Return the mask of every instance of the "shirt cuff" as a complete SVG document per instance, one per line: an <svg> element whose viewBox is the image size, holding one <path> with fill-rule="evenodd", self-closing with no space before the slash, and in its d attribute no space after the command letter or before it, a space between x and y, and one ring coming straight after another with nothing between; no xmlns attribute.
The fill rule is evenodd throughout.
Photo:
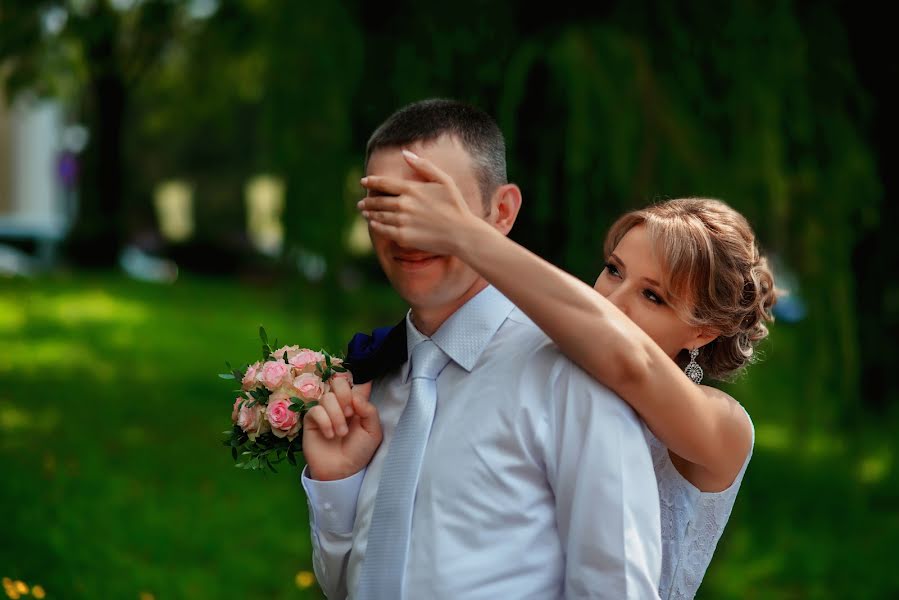
<svg viewBox="0 0 899 600"><path fill-rule="evenodd" d="M352 533L355 519L357 502L366 470L365 468L353 475L344 479L329 481L320 481L309 478L307 474L308 466L303 469L301 480L307 495L315 524L319 530L341 534Z"/></svg>

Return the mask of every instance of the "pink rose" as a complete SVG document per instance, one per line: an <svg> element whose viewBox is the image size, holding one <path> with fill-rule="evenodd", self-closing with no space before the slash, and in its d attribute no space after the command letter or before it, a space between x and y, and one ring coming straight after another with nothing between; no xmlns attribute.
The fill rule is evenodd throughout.
<svg viewBox="0 0 899 600"><path fill-rule="evenodd" d="M257 385L260 372L261 363L257 362L248 367L246 372L242 380L242 388L244 391L248 391L252 389Z"/></svg>
<svg viewBox="0 0 899 600"><path fill-rule="evenodd" d="M264 418L263 413L262 405L258 404L251 407L244 405L240 410L238 417L237 423L248 436L251 441L255 441L256 437L264 433L269 430L269 425Z"/></svg>
<svg viewBox="0 0 899 600"><path fill-rule="evenodd" d="M320 352L316 352L305 348L298 351L293 357L289 357L289 361L292 367L304 373L313 373L318 362L324 361L324 357Z"/></svg>
<svg viewBox="0 0 899 600"><path fill-rule="evenodd" d="M280 438L286 437L292 441L297 435L301 426L299 418L299 413L290 410L291 402L287 399L283 398L273 399L274 395L269 401L266 412L266 416L271 426L273 434Z"/></svg>
<svg viewBox="0 0 899 600"><path fill-rule="evenodd" d="M299 346L294 345L292 346L284 346L272 352L271 356L276 358L282 362L283 362L285 353L287 354L288 360L294 356L300 351Z"/></svg>
<svg viewBox="0 0 899 600"><path fill-rule="evenodd" d="M260 379L265 386L271 391L275 391L282 383L289 372L289 368L287 364L279 361L266 361L262 367Z"/></svg>
<svg viewBox="0 0 899 600"><path fill-rule="evenodd" d="M304 373L293 379L292 387L300 398L307 401L318 400L330 389L326 383L317 375L309 373Z"/></svg>
<svg viewBox="0 0 899 600"><path fill-rule="evenodd" d="M240 410L240 404L246 399L242 397L237 397L235 401L233 406L231 418L232 418L232 423L237 424Z"/></svg>

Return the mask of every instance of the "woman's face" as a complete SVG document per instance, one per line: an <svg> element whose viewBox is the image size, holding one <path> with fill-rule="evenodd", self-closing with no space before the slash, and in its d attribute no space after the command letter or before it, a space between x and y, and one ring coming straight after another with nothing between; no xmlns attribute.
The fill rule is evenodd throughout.
<svg viewBox="0 0 899 600"><path fill-rule="evenodd" d="M705 344L715 336L704 335L700 328L685 323L670 305L668 293L661 286L663 270L653 251L653 247L644 226L638 225L627 232L613 251L595 284L595 289L608 299L651 337L670 357L675 358L682 349L691 349Z"/></svg>

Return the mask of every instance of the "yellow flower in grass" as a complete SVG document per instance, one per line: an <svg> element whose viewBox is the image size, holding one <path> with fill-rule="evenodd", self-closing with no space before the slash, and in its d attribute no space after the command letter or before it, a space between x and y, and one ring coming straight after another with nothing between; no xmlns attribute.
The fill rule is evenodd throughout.
<svg viewBox="0 0 899 600"><path fill-rule="evenodd" d="M147 592L141 592L139 596L140 600L155 600L155 596L151 593Z"/></svg>
<svg viewBox="0 0 899 600"><path fill-rule="evenodd" d="M306 589L310 587L315 584L315 577L313 573L308 571L299 571L295 577L295 581L298 588L302 589Z"/></svg>
<svg viewBox="0 0 899 600"><path fill-rule="evenodd" d="M39 600L45 598L45 592L41 585L36 585L32 587L31 593L33 597Z"/></svg>
<svg viewBox="0 0 899 600"><path fill-rule="evenodd" d="M18 600L23 595L27 595L29 592L29 588L23 581L19 580L14 581L5 576L2 581L2 582L6 595L13 600Z"/></svg>
<svg viewBox="0 0 899 600"><path fill-rule="evenodd" d="M17 600L20 596L18 592L16 591L15 586L12 580L5 577L2 581L4 590L8 598L12 598L13 600Z"/></svg>

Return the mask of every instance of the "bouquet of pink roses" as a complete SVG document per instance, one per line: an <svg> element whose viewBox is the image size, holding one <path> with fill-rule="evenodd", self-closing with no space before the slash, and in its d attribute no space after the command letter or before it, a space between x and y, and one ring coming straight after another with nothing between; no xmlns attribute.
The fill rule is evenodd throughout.
<svg viewBox="0 0 899 600"><path fill-rule="evenodd" d="M252 470L267 468L275 472L274 465L286 459L291 465L297 465L294 453L302 449L302 417L329 391L331 382L337 378L345 378L352 387L352 375L343 365L343 360L323 351L315 351L297 346L285 346L272 350L264 328L260 327L259 332L262 343L262 360L235 370L226 362L230 373L218 374L220 378L241 381L240 395L235 399L232 410L232 429L223 433L229 436L223 443L230 448L237 467ZM239 456L245 457L238 463Z"/></svg>

